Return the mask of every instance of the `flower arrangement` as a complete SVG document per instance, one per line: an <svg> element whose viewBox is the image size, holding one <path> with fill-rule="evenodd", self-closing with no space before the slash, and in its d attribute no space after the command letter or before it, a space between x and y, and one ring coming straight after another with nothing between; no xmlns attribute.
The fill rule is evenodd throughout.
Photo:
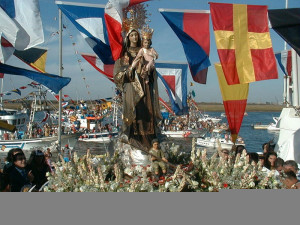
<svg viewBox="0 0 300 225"><path fill-rule="evenodd" d="M155 180L152 175L153 173L151 165L146 166L134 165L127 167L123 165L117 152L112 157L108 154L94 156L89 153L79 158L75 152L72 161L65 163L62 158L59 162L54 164L56 173L48 174L49 185L45 187L45 191L52 192L172 192L191 191L195 192L206 191L213 192L222 189L272 189L283 188L282 184L273 172L265 173L260 164L249 164L246 159L246 151L234 158L231 152L227 161L222 157L219 151L215 152L209 159L206 150L201 151L195 147L195 140L193 140L192 151L188 154L182 155L181 151L173 145L165 148L166 153L170 158L172 162L178 164L172 174L162 177L158 180Z"/></svg>

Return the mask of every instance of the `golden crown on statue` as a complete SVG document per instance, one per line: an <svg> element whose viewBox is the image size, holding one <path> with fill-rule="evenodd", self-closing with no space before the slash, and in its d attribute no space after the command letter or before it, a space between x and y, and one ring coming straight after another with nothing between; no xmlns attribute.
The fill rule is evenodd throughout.
<svg viewBox="0 0 300 225"><path fill-rule="evenodd" d="M142 39L152 39L152 37L154 30L151 28L150 28L148 24L146 25L144 25L141 31Z"/></svg>
<svg viewBox="0 0 300 225"><path fill-rule="evenodd" d="M127 35L131 30L135 29L137 30L142 28L145 24L147 19L147 12L146 7L147 5L142 4L138 4L130 7L125 8L123 11L123 17L122 26L124 33L125 31Z"/></svg>

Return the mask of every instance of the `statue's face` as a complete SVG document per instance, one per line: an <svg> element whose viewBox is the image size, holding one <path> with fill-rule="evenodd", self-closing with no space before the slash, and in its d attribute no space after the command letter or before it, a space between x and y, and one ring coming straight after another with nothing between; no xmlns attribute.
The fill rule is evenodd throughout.
<svg viewBox="0 0 300 225"><path fill-rule="evenodd" d="M143 39L143 47L147 49L150 47L150 40L146 39Z"/></svg>
<svg viewBox="0 0 300 225"><path fill-rule="evenodd" d="M138 36L139 38L137 31L132 31L129 35L129 39L131 44L136 44L138 41Z"/></svg>

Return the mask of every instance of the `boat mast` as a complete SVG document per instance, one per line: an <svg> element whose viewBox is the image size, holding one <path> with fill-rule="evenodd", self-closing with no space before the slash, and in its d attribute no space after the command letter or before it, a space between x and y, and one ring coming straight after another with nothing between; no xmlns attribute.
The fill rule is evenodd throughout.
<svg viewBox="0 0 300 225"><path fill-rule="evenodd" d="M59 76L63 77L62 76L62 13L60 9L59 10ZM59 92L59 110L58 127L58 149L61 150L61 128L62 110L62 88Z"/></svg>

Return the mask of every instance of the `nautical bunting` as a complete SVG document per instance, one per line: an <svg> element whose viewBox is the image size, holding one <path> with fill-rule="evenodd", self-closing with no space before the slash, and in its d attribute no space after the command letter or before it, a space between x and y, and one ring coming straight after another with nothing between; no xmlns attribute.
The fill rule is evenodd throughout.
<svg viewBox="0 0 300 225"><path fill-rule="evenodd" d="M0 63L5 63L10 57L13 53L15 49L12 45L12 44L8 42L5 38L1 36L1 30L0 32Z"/></svg>
<svg viewBox="0 0 300 225"><path fill-rule="evenodd" d="M227 82L229 85L238 84L243 84L262 80L273 79L277 79L278 75L275 57L273 51L268 25L267 6L234 4L218 3L210 3L211 14L218 53Z"/></svg>
<svg viewBox="0 0 300 225"><path fill-rule="evenodd" d="M158 62L155 64L158 76L161 80L166 89L169 96L172 108L176 115L183 115L188 113L187 96L187 77L188 65L183 63L182 64L178 63L168 63Z"/></svg>
<svg viewBox="0 0 300 225"><path fill-rule="evenodd" d="M95 55L89 54L81 53L81 56L88 62L98 71L111 81L114 82L113 79L113 70L114 66L112 63L111 65L105 64Z"/></svg>
<svg viewBox="0 0 300 225"><path fill-rule="evenodd" d="M0 31L9 43L11 43L14 48L18 50L23 50L28 49L44 42L44 35L42 25L42 21L40 15L39 4L39 0L0 0Z"/></svg>
<svg viewBox="0 0 300 225"><path fill-rule="evenodd" d="M9 65L3 64L0 63L0 72L9 74L14 75L21 75L40 83L47 87L56 93L58 93L64 86L68 85L71 80L71 78L67 77L61 77L56 75L44 73L41 73L24 69L15 67ZM36 84L37 85L36 83L32 82L32 85Z"/></svg>
<svg viewBox="0 0 300 225"><path fill-rule="evenodd" d="M269 19L273 30L274 30L296 51L299 56L300 54L300 8L292 8L288 9L284 9L268 10Z"/></svg>
<svg viewBox="0 0 300 225"><path fill-rule="evenodd" d="M244 84L228 85L223 72L221 64L217 63L215 66L218 78L224 106L226 115L231 133L233 143L234 141L234 144L236 140L241 126L244 115L245 109L246 109L248 93L249 89L249 84Z"/></svg>
<svg viewBox="0 0 300 225"><path fill-rule="evenodd" d="M159 9L159 10L167 22L173 30L182 43L192 76L194 81L202 84L206 84L207 73L207 69L211 64L209 60L210 43L209 22L209 11L205 10L182 10L184 11L175 10Z"/></svg>
<svg viewBox="0 0 300 225"><path fill-rule="evenodd" d="M76 3L66 2L56 2L57 5L75 26L79 30L81 34L89 45L101 60L106 64L113 64L114 62L111 51L104 16L104 11L105 5L93 4Z"/></svg>
<svg viewBox="0 0 300 225"><path fill-rule="evenodd" d="M292 57L291 50L285 50L279 53L276 53L275 56L280 67L283 72L286 76L291 76L292 66Z"/></svg>
<svg viewBox="0 0 300 225"><path fill-rule="evenodd" d="M30 66L34 69L42 73L45 73L45 69L47 56L47 49L39 48L35 47L24 51L20 51L16 50L14 53L15 56L25 63Z"/></svg>

